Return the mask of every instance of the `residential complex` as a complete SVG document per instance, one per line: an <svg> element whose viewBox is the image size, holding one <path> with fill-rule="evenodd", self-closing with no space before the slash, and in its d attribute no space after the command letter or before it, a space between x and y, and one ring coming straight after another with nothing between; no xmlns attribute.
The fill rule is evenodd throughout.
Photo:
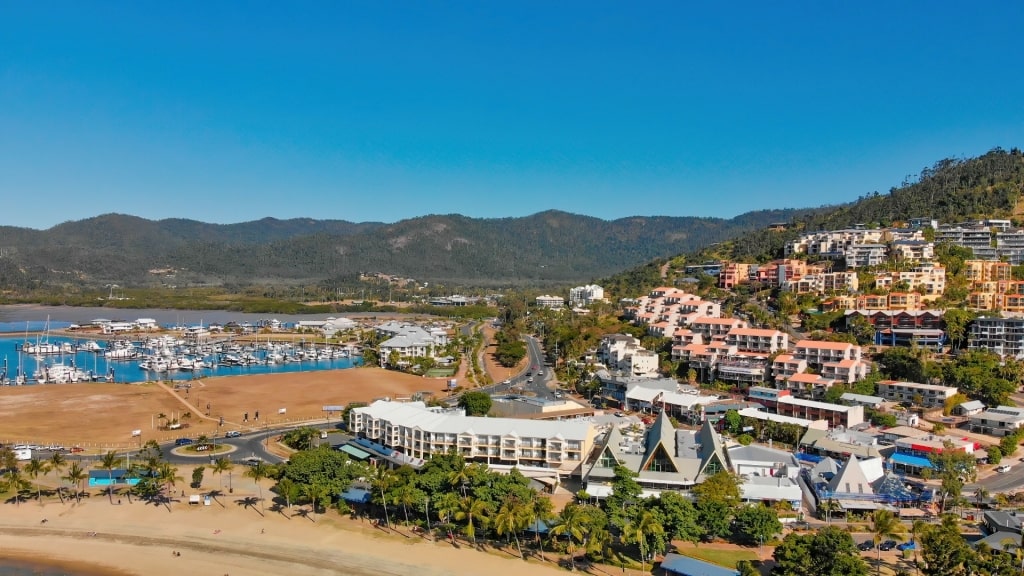
<svg viewBox="0 0 1024 576"><path fill-rule="evenodd" d="M1024 357L1024 317L1014 316L989 316L976 318L970 325L968 341L968 348L972 350L980 350L992 352L1004 357L1020 359Z"/></svg>
<svg viewBox="0 0 1024 576"><path fill-rule="evenodd" d="M411 458L426 459L433 454L455 451L467 459L501 465L558 469L565 474L572 473L591 452L595 435L594 427L587 421L555 421L509 418L469 417L462 413L429 408L422 402L403 403L379 400L368 406L351 410L349 417L349 430L358 437L367 438L388 448L398 450Z"/></svg>
<svg viewBox="0 0 1024 576"><path fill-rule="evenodd" d="M1014 433L1024 425L1024 408L1020 408L1008 406L1000 406L969 415L971 431L1001 437Z"/></svg>
<svg viewBox="0 0 1024 576"><path fill-rule="evenodd" d="M938 408L943 406L947 400L957 394L958 388L938 385L888 380L878 382L878 396L890 401L901 402L909 402L931 408Z"/></svg>
<svg viewBox="0 0 1024 576"><path fill-rule="evenodd" d="M595 285L586 285L570 289L569 296L569 305L575 307L584 307L589 306L595 302L605 301L604 290L601 286Z"/></svg>

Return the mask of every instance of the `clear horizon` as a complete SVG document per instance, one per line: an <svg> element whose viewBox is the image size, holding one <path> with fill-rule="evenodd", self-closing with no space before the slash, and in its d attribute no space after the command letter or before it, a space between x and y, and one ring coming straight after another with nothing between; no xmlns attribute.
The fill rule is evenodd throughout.
<svg viewBox="0 0 1024 576"><path fill-rule="evenodd" d="M431 214L458 214L481 218L519 217L553 209L611 220L632 216L733 217L753 210L812 207L849 202L876 191L884 193L942 158L978 156L995 147L1014 148L1024 144L1024 79L1016 73L1017 29L1024 11L1021 3L982 2L965 11L959 3L825 5L807 2L778 6L749 2L700 7L662 1L633 6L610 2L480 4L473 2L333 2L143 5L129 2L29 4L0 0L0 189L10 201L0 224L41 229L114 211L150 219L183 218L214 223L236 223L269 217L391 222Z"/></svg>

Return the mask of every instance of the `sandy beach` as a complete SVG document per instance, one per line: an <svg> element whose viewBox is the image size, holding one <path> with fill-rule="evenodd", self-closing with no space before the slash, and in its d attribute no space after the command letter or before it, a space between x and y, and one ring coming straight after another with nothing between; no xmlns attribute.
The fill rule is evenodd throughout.
<svg viewBox="0 0 1024 576"><path fill-rule="evenodd" d="M392 533L367 521L353 520L332 511L319 515L314 523L308 515L296 515L299 509L261 512L239 503L244 496L237 493L206 507L177 502L166 508L136 501L130 505L125 497L111 505L103 494L94 493L80 504L46 499L41 507L38 502L5 503L0 518L0 557L68 563L90 573L156 575L279 575L283 574L344 575L507 575L554 574L563 570L534 561L527 563L501 550L478 551L462 542L457 545L429 541L404 529Z"/></svg>

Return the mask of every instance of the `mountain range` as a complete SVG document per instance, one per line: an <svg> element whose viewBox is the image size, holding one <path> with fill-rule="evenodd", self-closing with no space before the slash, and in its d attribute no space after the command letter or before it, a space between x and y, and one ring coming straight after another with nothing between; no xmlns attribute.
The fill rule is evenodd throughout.
<svg viewBox="0 0 1024 576"><path fill-rule="evenodd" d="M290 284L355 278L359 273L374 272L468 286L551 285L592 281L602 277L616 284L636 285L640 277L652 276L652 261L709 259L764 260L780 256L784 242L803 231L838 228L855 224L887 225L915 217L931 217L945 223L984 217L1019 218L1024 184L1024 156L1017 148L1007 151L998 148L974 159L943 159L884 194L874 192L849 203L830 207L753 211L730 219L656 216L606 220L551 210L519 218L482 219L456 215L431 215L392 223L270 218L235 224L212 224L183 219L149 220L129 215L109 214L63 223L46 230L0 226L0 289L74 285L95 287L115 283L120 286L254 284ZM766 230L773 223L787 223L784 232Z"/></svg>
<svg viewBox="0 0 1024 576"><path fill-rule="evenodd" d="M431 215L392 223L270 218L235 224L213 224L181 219L149 220L129 215L109 214L63 223L46 230L0 226L0 287L18 287L62 284L140 286L167 281L174 284L273 283L313 282L371 272L478 286L585 282L655 258L690 251L811 212L807 210L784 209L750 212L731 219L684 217L631 217L610 221L552 210L520 218L481 219L457 215Z"/></svg>

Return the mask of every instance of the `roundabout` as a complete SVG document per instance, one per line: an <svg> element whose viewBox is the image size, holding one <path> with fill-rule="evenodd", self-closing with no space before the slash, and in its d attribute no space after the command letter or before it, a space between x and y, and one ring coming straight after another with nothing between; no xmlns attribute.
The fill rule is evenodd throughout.
<svg viewBox="0 0 1024 576"><path fill-rule="evenodd" d="M204 450L197 450L195 445L176 446L170 450L170 454L180 457L200 459L211 459L233 453L237 451L238 447L231 444L218 444L210 449Z"/></svg>

